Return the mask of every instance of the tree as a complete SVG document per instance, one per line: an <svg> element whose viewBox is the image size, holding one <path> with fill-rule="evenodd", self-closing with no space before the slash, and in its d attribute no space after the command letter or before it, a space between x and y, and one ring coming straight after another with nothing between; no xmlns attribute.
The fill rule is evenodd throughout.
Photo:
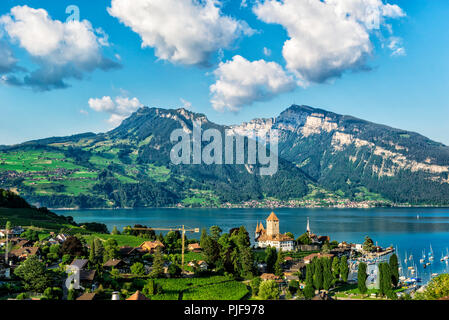
<svg viewBox="0 0 449 320"><path fill-rule="evenodd" d="M390 257L389 262L389 263L391 274L391 280L394 287L398 287L397 286L399 282L399 267L398 258L396 254L394 254Z"/></svg>
<svg viewBox="0 0 449 320"><path fill-rule="evenodd" d="M331 260L327 258L324 258L323 261L323 289L327 291L330 289L333 283L333 277L331 267Z"/></svg>
<svg viewBox="0 0 449 320"><path fill-rule="evenodd" d="M40 262L36 256L31 256L24 261L14 272L14 274L23 280L25 289L28 290L32 290L38 292L42 292L48 287L50 280L49 276L47 274L45 266L42 262Z"/></svg>
<svg viewBox="0 0 449 320"><path fill-rule="evenodd" d="M326 244L325 242L321 249L321 252L326 254L330 252L331 249L329 243L326 242Z"/></svg>
<svg viewBox="0 0 449 320"><path fill-rule="evenodd" d="M83 245L79 238L78 238L74 236L68 236L66 240L62 245L61 249L61 253L64 255L67 254L73 256L81 256L85 254L84 246Z"/></svg>
<svg viewBox="0 0 449 320"><path fill-rule="evenodd" d="M116 240L111 238L106 241L104 245L104 249L103 262L106 262L112 259L116 259L119 258L119 249L118 244Z"/></svg>
<svg viewBox="0 0 449 320"><path fill-rule="evenodd" d="M304 295L305 299L309 300L312 299L315 295L315 290L313 286L311 285L306 285L306 287L304 289Z"/></svg>
<svg viewBox="0 0 449 320"><path fill-rule="evenodd" d="M73 289L69 289L68 292L67 296L67 300L72 301L76 299L76 297L75 290Z"/></svg>
<svg viewBox="0 0 449 320"><path fill-rule="evenodd" d="M268 246L265 250L265 261L267 265L267 272L270 273L274 273L275 264L277 260L277 252L275 248Z"/></svg>
<svg viewBox="0 0 449 320"><path fill-rule="evenodd" d="M312 264L308 264L307 266L306 264L306 285L313 287L313 275L314 269Z"/></svg>
<svg viewBox="0 0 449 320"><path fill-rule="evenodd" d="M153 279L149 279L143 288L142 293L147 297L158 294L162 294L163 292L163 290L161 286L156 283Z"/></svg>
<svg viewBox="0 0 449 320"><path fill-rule="evenodd" d="M164 276L164 271L163 267L164 263L164 259L160 248L159 246L156 250L155 255L154 253L153 267L152 271L150 275L153 278L160 278Z"/></svg>
<svg viewBox="0 0 449 320"><path fill-rule="evenodd" d="M22 237L33 242L39 241L39 233L35 230L31 229L27 229L26 231L21 234L21 238Z"/></svg>
<svg viewBox="0 0 449 320"><path fill-rule="evenodd" d="M245 247L240 249L240 256L241 274L239 274L243 277L250 278L254 273L254 261L253 252L250 247Z"/></svg>
<svg viewBox="0 0 449 320"><path fill-rule="evenodd" d="M114 226L111 232L112 235L120 235L120 232L117 227L118 226Z"/></svg>
<svg viewBox="0 0 449 320"><path fill-rule="evenodd" d="M278 284L273 280L267 280L269 281L264 281L260 284L259 291L259 297L260 297L264 300L278 300L280 295L280 290Z"/></svg>
<svg viewBox="0 0 449 320"><path fill-rule="evenodd" d="M290 232L286 232L288 233L284 234L292 239L296 239L294 237L294 234Z"/></svg>
<svg viewBox="0 0 449 320"><path fill-rule="evenodd" d="M392 279L390 267L388 263L383 262L379 264L379 291L382 296L387 296L388 298L392 298L394 294L392 287L391 279Z"/></svg>
<svg viewBox="0 0 449 320"><path fill-rule="evenodd" d="M261 279L258 277L254 277L250 282L250 286L252 290L252 294L254 297L258 295L259 293L259 288L261 283Z"/></svg>
<svg viewBox="0 0 449 320"><path fill-rule="evenodd" d="M309 234L307 232L303 234L296 240L298 245L309 245L313 242L312 241Z"/></svg>
<svg viewBox="0 0 449 320"><path fill-rule="evenodd" d="M58 300L62 299L63 293L61 288L56 287L50 288L52 287L49 287L45 289L43 294L47 300Z"/></svg>
<svg viewBox="0 0 449 320"><path fill-rule="evenodd" d="M144 265L140 262L137 262L133 264L130 269L132 274L138 276L144 276L146 272Z"/></svg>
<svg viewBox="0 0 449 320"><path fill-rule="evenodd" d="M341 278L343 282L347 282L349 274L349 269L346 255L341 258L340 265L340 272Z"/></svg>
<svg viewBox="0 0 449 320"><path fill-rule="evenodd" d="M321 290L323 287L323 267L321 261L321 259L314 258L312 262L314 267L313 282L313 284L316 290Z"/></svg>
<svg viewBox="0 0 449 320"><path fill-rule="evenodd" d="M334 257L332 263L332 273L335 280L339 280L340 278L340 262L338 257Z"/></svg>
<svg viewBox="0 0 449 320"><path fill-rule="evenodd" d="M293 294L294 294L298 292L299 288L299 282L297 280L293 280L289 282L289 286L288 289L292 295Z"/></svg>
<svg viewBox="0 0 449 320"><path fill-rule="evenodd" d="M363 250L366 252L373 252L374 250L374 243L372 239L368 236L366 236L363 245Z"/></svg>
<svg viewBox="0 0 449 320"><path fill-rule="evenodd" d="M367 290L366 282L367 280L368 275L367 274L367 267L366 263L361 262L359 265L358 270L358 288L360 293L362 294L366 294Z"/></svg>
<svg viewBox="0 0 449 320"><path fill-rule="evenodd" d="M449 274L442 274L438 276L430 280L430 281L423 292L417 292L414 297L414 299L421 300L437 300L449 296Z"/></svg>
<svg viewBox="0 0 449 320"><path fill-rule="evenodd" d="M216 264L220 257L220 248L218 242L213 239L212 238L212 237L206 235L206 237L202 240L201 245L205 259L205 260L209 265L214 266Z"/></svg>
<svg viewBox="0 0 449 320"><path fill-rule="evenodd" d="M212 239L215 239L213 240L218 241L221 235L222 231L223 230L219 227L217 226L213 226L209 229Z"/></svg>
<svg viewBox="0 0 449 320"><path fill-rule="evenodd" d="M204 228L203 228L201 233L200 240L200 245L204 250L204 246L207 244L205 242L208 237L207 230Z"/></svg>
<svg viewBox="0 0 449 320"><path fill-rule="evenodd" d="M281 252L279 252L277 256L277 259L275 263L274 270L275 275L281 277L283 276L283 270L282 266L283 260Z"/></svg>
<svg viewBox="0 0 449 320"><path fill-rule="evenodd" d="M173 263L168 267L168 272L170 275L170 277L175 278L181 276L182 271L180 267L177 264Z"/></svg>

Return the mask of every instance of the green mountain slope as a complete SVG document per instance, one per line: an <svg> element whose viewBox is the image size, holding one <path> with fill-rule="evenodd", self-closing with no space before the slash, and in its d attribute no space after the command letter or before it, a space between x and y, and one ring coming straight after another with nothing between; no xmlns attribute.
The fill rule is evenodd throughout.
<svg viewBox="0 0 449 320"><path fill-rule="evenodd" d="M91 133L32 141L0 149L0 187L14 190L33 204L55 208L76 208L190 206L218 206L227 203L239 204L246 201L293 200L310 201L330 198L338 202L343 199L358 201L368 200L401 203L444 205L449 203L449 148L417 134L305 106L292 106L275 119L256 119L250 123L227 127L210 122L204 115L192 113L184 109L170 110L154 108L141 108L114 130L100 134ZM258 171L259 165L171 165L170 152L173 146L169 139L171 132L180 128L190 132L194 121L201 122L203 129L214 128L223 133L228 128L241 135L254 128L279 130L279 170L274 176L259 176Z"/></svg>
<svg viewBox="0 0 449 320"><path fill-rule="evenodd" d="M225 127L209 122L204 115L194 114L183 109L169 110L150 108L142 108L127 119L117 128L105 134L87 134L61 138L52 138L29 142L0 151L0 185L6 188L14 188L30 202L51 207L81 207L85 208L112 207L144 207L173 206L179 204L190 206L216 206L224 202L239 203L244 201L271 198L285 200L304 197L308 192L308 185L314 182L298 168L285 160L280 160L279 171L271 177L262 177L256 173L258 165L251 167L243 165L187 165L173 166L170 161L170 151L173 146L169 139L171 133L174 129L183 128L192 131L194 121L201 121L203 129L214 128L223 132Z"/></svg>

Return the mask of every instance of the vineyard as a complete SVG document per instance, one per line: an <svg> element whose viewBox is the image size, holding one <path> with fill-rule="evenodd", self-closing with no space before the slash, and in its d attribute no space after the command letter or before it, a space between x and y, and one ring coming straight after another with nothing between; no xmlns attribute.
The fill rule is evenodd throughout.
<svg viewBox="0 0 449 320"><path fill-rule="evenodd" d="M244 284L225 276L211 276L213 277L201 278L190 278L172 279L157 279L155 283L161 285L164 293L151 296L151 300L177 300L181 299L186 300L241 300L249 293L248 288Z"/></svg>

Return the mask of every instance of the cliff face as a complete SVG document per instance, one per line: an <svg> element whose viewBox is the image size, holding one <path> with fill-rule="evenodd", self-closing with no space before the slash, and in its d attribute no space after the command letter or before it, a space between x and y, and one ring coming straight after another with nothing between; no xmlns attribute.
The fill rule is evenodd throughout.
<svg viewBox="0 0 449 320"><path fill-rule="evenodd" d="M279 142L280 157L295 164L327 188L351 193L357 187L364 186L393 200L398 201L408 199L414 201L421 199L429 200L439 198L447 198L449 194L449 148L415 133L383 126L359 119L305 106L293 105L274 119L258 119L232 127L235 132L246 133L258 128L263 132L273 129L279 130L280 137Z"/></svg>

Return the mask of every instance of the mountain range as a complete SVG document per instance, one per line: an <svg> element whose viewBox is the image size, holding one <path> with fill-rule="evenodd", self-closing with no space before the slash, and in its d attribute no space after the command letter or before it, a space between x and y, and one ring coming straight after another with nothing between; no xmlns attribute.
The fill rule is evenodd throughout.
<svg viewBox="0 0 449 320"><path fill-rule="evenodd" d="M209 121L206 116L181 109L141 108L126 119L114 130L101 134L88 133L65 137L56 137L32 141L17 145L0 147L0 187L14 191L33 204L55 208L90 208L198 206L209 207L251 205L271 206L277 204L300 206L309 204L332 205L340 203L365 202L371 205L449 205L449 147L418 134L311 107L293 105L275 118L259 119L233 126L224 126ZM259 176L257 168L261 165L173 165L170 160L171 143L170 135L173 130L181 128L188 133L192 131L194 122L200 122L203 129L231 130L235 135L245 135L254 130L262 134L276 128L279 133L279 171L271 176Z"/></svg>

